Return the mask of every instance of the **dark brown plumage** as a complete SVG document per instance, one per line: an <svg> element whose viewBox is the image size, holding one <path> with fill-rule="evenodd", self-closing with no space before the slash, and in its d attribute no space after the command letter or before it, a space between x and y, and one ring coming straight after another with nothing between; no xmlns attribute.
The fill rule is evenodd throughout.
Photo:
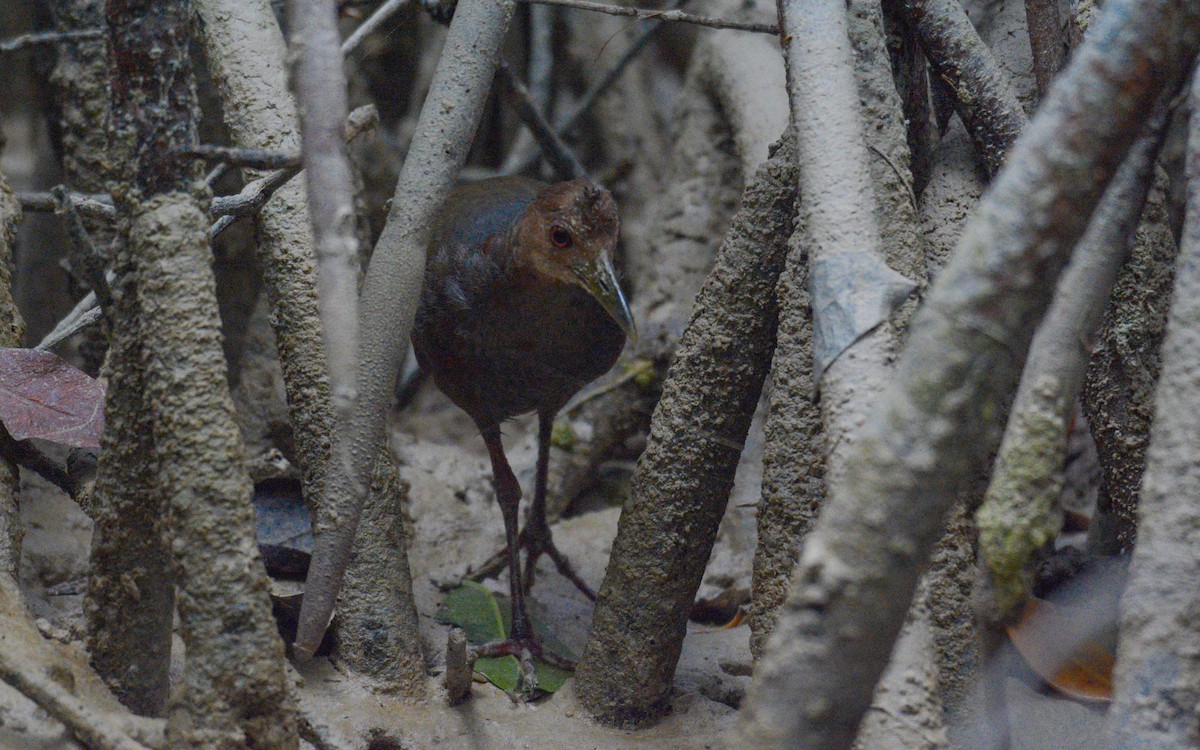
<svg viewBox="0 0 1200 750"><path fill-rule="evenodd" d="M420 367L431 373L438 386L476 422L491 457L498 502L504 515L513 610L510 640L480 648L481 655L530 653L547 659L529 626L525 609L518 548L527 549L525 586L531 584L533 568L539 555L548 554L559 570L593 599L593 595L554 546L545 517L547 461L551 430L556 413L582 387L611 368L634 326L610 262L620 229L615 204L608 193L585 179L551 185L524 178L497 178L469 184L455 191L440 210L431 232L424 287L412 337ZM534 498L525 529L517 536L517 513L521 492L500 443L500 424L508 418L535 411L539 419L539 448Z"/></svg>

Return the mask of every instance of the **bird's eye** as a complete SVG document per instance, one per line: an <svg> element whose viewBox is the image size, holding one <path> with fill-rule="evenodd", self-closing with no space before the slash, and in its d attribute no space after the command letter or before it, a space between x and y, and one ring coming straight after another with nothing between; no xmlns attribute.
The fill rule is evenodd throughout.
<svg viewBox="0 0 1200 750"><path fill-rule="evenodd" d="M571 233L561 226L555 225L550 229L550 239L555 246L562 249L572 247L573 241Z"/></svg>

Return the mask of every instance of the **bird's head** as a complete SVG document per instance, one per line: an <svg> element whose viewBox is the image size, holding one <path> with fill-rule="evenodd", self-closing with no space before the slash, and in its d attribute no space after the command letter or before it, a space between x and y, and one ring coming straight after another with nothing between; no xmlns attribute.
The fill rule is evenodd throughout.
<svg viewBox="0 0 1200 750"><path fill-rule="evenodd" d="M521 249L522 261L539 273L564 283L578 286L587 291L631 338L636 339L636 330L628 304L618 282L612 260L619 233L619 220L614 200L609 192L585 178L548 186L527 208L517 228L517 244Z"/></svg>

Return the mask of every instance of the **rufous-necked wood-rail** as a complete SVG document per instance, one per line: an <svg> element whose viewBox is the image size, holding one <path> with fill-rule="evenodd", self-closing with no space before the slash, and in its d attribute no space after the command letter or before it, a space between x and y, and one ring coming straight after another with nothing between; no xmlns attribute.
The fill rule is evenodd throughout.
<svg viewBox="0 0 1200 750"><path fill-rule="evenodd" d="M619 232L619 218L611 195L585 178L551 185L527 178L503 177L471 183L455 190L440 210L431 229L424 286L412 338L418 361L446 395L475 421L490 455L496 494L504 518L512 607L512 626L507 640L476 647L477 656L515 655L521 658L526 687L532 687L532 655L563 666L561 659L544 650L530 626L524 596L538 558L543 553L591 599L595 597L554 545L545 514L549 446L555 414L584 386L610 369L635 327L611 261ZM524 528L518 535L518 506L522 492L502 447L500 428L503 421L533 411L538 415L538 452L534 495ZM519 548L526 548L525 577L521 576Z"/></svg>

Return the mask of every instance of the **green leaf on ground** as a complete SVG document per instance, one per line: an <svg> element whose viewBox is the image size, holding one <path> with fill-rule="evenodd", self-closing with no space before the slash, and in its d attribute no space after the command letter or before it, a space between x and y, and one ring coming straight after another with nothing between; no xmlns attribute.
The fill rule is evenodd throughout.
<svg viewBox="0 0 1200 750"><path fill-rule="evenodd" d="M473 581L464 581L462 586L448 593L436 616L439 622L455 625L463 629L470 644L478 645L506 638L510 628L510 608L507 601L503 602L487 588ZM520 671L518 659L514 655L494 658L481 658L476 660L474 669L494 685L506 691L516 690L519 683ZM539 690L552 693L559 689L571 673L536 659L534 666ZM531 625L545 648L572 661L577 660L563 645L551 636L544 623L531 616Z"/></svg>

